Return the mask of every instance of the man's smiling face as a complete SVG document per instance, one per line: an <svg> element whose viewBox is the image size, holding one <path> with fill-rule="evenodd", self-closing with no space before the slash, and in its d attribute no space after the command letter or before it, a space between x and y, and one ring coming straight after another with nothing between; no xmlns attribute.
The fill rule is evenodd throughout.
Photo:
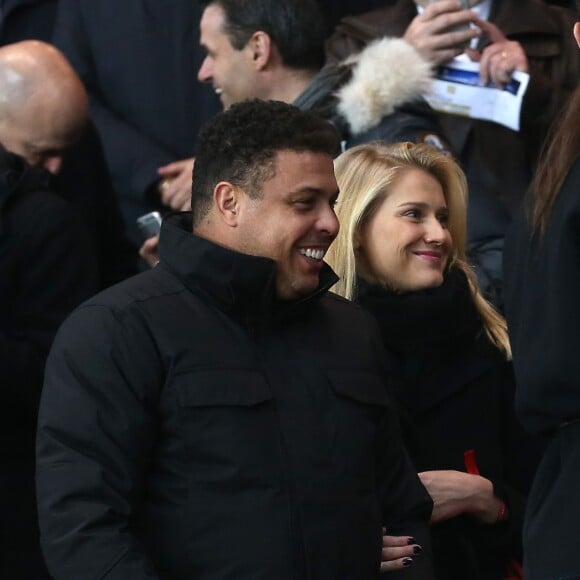
<svg viewBox="0 0 580 580"><path fill-rule="evenodd" d="M339 225L333 208L339 192L334 175L332 158L328 154L282 150L276 156L274 166L274 176L264 181L260 197L243 196L238 226L236 250L248 254L270 258L276 262L277 270L276 284L278 297L283 300L297 299L314 291L319 286L319 275L327 249L338 233Z"/></svg>
<svg viewBox="0 0 580 580"><path fill-rule="evenodd" d="M225 14L222 8L216 4L211 4L204 10L200 24L200 44L207 53L198 72L198 81L206 83L211 83L220 97L224 110L234 103L251 98L258 98L255 87L253 61L250 49L246 46L239 50L233 47L225 30Z"/></svg>

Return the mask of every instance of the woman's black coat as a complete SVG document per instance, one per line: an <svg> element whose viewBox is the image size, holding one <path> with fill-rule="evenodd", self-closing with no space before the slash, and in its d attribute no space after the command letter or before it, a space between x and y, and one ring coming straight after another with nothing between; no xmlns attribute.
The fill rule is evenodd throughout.
<svg viewBox="0 0 580 580"><path fill-rule="evenodd" d="M374 314L379 323L388 353L394 394L401 407L403 428L407 445L418 472L430 470L450 470L467 471L465 454L473 450L477 466L482 476L492 481L496 493L507 505L509 519L494 525L481 525L468 515L458 517L432 526L434 560L439 580L498 580L505 577L505 563L512 557L521 559L521 537L525 499L539 455L539 445L523 432L513 412L514 380L511 365L485 335L472 301L463 274L454 274L439 288L403 295L395 295L379 288L362 285L358 301Z"/></svg>

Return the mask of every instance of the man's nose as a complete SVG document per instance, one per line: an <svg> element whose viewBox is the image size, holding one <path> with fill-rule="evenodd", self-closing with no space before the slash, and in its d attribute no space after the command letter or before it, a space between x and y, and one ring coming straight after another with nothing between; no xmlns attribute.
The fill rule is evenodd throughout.
<svg viewBox="0 0 580 580"><path fill-rule="evenodd" d="M197 75L200 82L206 83L211 82L212 78L212 74L211 67L207 56L203 61L200 67Z"/></svg>
<svg viewBox="0 0 580 580"><path fill-rule="evenodd" d="M319 219L318 224L319 229L329 235L334 239L337 235L339 231L340 227L339 221L333 208L329 207L324 209L322 214Z"/></svg>

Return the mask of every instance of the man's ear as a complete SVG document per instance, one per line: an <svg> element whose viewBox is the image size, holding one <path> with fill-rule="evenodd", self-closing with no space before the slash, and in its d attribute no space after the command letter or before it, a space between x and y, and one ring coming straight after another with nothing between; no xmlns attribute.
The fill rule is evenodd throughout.
<svg viewBox="0 0 580 580"><path fill-rule="evenodd" d="M270 62L272 56L273 44L271 38L266 32L256 30L249 40L247 46L253 62L254 68L257 70L263 70Z"/></svg>
<svg viewBox="0 0 580 580"><path fill-rule="evenodd" d="M219 182L214 189L214 200L217 213L225 224L231 227L236 227L238 224L241 198L244 194L240 188L228 182Z"/></svg>

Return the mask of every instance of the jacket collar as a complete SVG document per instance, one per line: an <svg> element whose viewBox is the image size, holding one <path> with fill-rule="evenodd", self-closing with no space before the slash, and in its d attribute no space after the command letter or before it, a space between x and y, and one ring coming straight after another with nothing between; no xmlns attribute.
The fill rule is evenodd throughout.
<svg viewBox="0 0 580 580"><path fill-rule="evenodd" d="M361 52L339 65L329 64L319 72L293 104L303 110L311 110L334 125L343 137L359 135L379 125L383 118L394 113L396 108L410 102L417 101L427 89L432 75L430 66L409 43L400 38L383 38L371 43Z"/></svg>
<svg viewBox="0 0 580 580"><path fill-rule="evenodd" d="M276 265L272 259L243 254L218 245L192 233L192 212L174 213L164 219L161 230L159 247L160 265L169 270L181 280L188 289L197 294L202 294L205 299L215 304L222 310L248 324L261 327L274 319L285 318L296 314L317 301L339 279L327 264L320 272L319 286L313 293L299 300L288 302L279 301L276 296Z"/></svg>

